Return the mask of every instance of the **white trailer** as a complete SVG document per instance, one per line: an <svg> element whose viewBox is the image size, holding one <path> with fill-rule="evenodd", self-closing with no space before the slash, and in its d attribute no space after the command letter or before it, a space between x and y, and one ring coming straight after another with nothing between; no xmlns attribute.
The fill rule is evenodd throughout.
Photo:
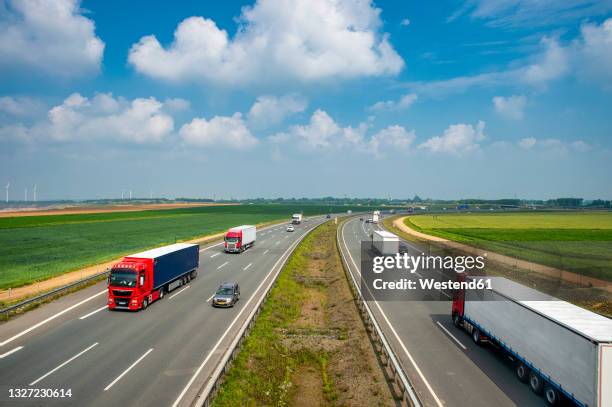
<svg viewBox="0 0 612 407"><path fill-rule="evenodd" d="M374 213L372 217L372 223L376 223L376 225L379 221L379 217L381 216L377 213Z"/></svg>
<svg viewBox="0 0 612 407"><path fill-rule="evenodd" d="M380 254L385 255L391 255L395 254L399 252L399 240L398 236L394 234L387 231L382 231L374 230L372 236L372 242L374 247Z"/></svg>
<svg viewBox="0 0 612 407"><path fill-rule="evenodd" d="M236 227L230 228L225 235L225 252L242 252L255 244L256 238L256 226L250 225L244 225Z"/></svg>
<svg viewBox="0 0 612 407"><path fill-rule="evenodd" d="M293 214L292 217L292 224L299 224L301 223L303 219L303 215L301 214Z"/></svg>
<svg viewBox="0 0 612 407"><path fill-rule="evenodd" d="M458 293L453 302L453 319L456 325L465 327L472 335L472 339L478 344L488 341L505 350L515 362L515 373L520 380L529 382L531 389L537 393L543 393L548 404L558 403L560 393L580 406L612 407L612 320L556 298L544 294L530 288L501 277L485 277L491 280L492 290L468 290Z"/></svg>

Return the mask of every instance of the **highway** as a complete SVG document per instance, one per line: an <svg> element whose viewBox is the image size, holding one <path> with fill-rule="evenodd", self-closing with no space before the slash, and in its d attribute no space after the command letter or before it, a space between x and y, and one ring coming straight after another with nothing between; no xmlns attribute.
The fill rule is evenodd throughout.
<svg viewBox="0 0 612 407"><path fill-rule="evenodd" d="M106 282L102 282L31 311L0 326L0 405L151 406L188 406L209 379L211 373L252 308L268 287L297 243L310 229L326 220L320 216L296 226L295 232L286 232L286 223L258 230L255 246L240 254L225 254L221 242L201 248L198 277L187 285L174 290L141 312L107 311ZM241 298L234 308L214 309L209 300L219 284L226 281L237 281L241 288ZM9 399L9 389L62 389L71 391L71 397L36 399Z"/></svg>
<svg viewBox="0 0 612 407"><path fill-rule="evenodd" d="M424 406L497 406L544 406L544 400L515 378L511 363L492 350L473 343L467 333L454 327L450 315L451 301L369 301L370 307L420 398ZM359 281L361 260L360 247L362 241L369 241L373 229L381 229L380 225L363 223L354 216L342 225L339 235L339 246L348 262L350 271ZM415 256L426 250L410 242L402 241L399 249Z"/></svg>

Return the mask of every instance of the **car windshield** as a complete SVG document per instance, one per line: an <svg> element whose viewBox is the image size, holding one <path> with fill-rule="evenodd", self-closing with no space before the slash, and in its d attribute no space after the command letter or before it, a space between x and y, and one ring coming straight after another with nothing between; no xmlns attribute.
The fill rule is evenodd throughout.
<svg viewBox="0 0 612 407"><path fill-rule="evenodd" d="M233 242L238 242L239 240L239 238L237 237L229 237L225 239L228 242L235 243Z"/></svg>
<svg viewBox="0 0 612 407"><path fill-rule="evenodd" d="M220 287L222 288L219 288L216 294L219 295L232 295L233 291L232 288Z"/></svg>
<svg viewBox="0 0 612 407"><path fill-rule="evenodd" d="M134 287L136 286L137 274L134 272L123 270L112 270L110 277L110 286Z"/></svg>

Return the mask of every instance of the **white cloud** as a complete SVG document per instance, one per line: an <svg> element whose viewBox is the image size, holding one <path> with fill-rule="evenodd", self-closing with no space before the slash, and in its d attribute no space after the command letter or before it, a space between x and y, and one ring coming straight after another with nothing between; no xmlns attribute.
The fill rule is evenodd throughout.
<svg viewBox="0 0 612 407"><path fill-rule="evenodd" d="M354 1L344 0L259 0L251 7L244 7L239 19L240 27L232 39L226 31L219 28L214 21L200 17L191 17L181 21L174 34L174 41L165 48L154 35L142 37L139 42L133 45L129 53L129 61L137 71L152 77L172 81L197 81L233 86L283 80L296 80L304 82L319 80L397 74L405 64L389 42L387 34L381 33L380 10L374 7L371 0Z"/></svg>
<svg viewBox="0 0 612 407"><path fill-rule="evenodd" d="M39 101L39 100L28 97L22 97L4 96L0 98L0 113L4 113L11 116L20 117L27 117L36 116L44 110L44 104Z"/></svg>
<svg viewBox="0 0 612 407"><path fill-rule="evenodd" d="M503 116L513 119L522 119L524 116L524 109L526 105L527 101L527 97L520 95L513 95L509 97L497 96L492 99L493 104L496 112Z"/></svg>
<svg viewBox="0 0 612 407"><path fill-rule="evenodd" d="M379 156L382 148L390 148L395 150L404 151L408 150L416 137L414 130L408 131L403 127L398 125L392 125L376 133L369 141L369 145L374 154Z"/></svg>
<svg viewBox="0 0 612 407"><path fill-rule="evenodd" d="M79 0L0 0L0 69L14 69L24 67L59 76L79 75L99 71L105 44L96 35L93 21L83 16Z"/></svg>
<svg viewBox="0 0 612 407"><path fill-rule="evenodd" d="M521 139L518 143L519 147L527 150L538 149L540 151L557 153L580 152L587 152L591 150L591 145L581 140L577 140L568 142L553 138L538 139L531 137Z"/></svg>
<svg viewBox="0 0 612 407"><path fill-rule="evenodd" d="M257 128L264 128L281 123L287 117L292 114L303 112L307 106L307 101L299 96L291 94L280 97L270 96L259 96L248 112L248 121L250 126Z"/></svg>
<svg viewBox="0 0 612 407"><path fill-rule="evenodd" d="M582 38L574 42L576 53L575 58L578 72L581 77L590 81L597 81L603 85L608 90L612 89L612 18L609 18L600 25L594 24L586 24L581 27L581 32Z"/></svg>
<svg viewBox="0 0 612 407"><path fill-rule="evenodd" d="M485 126L485 122L479 120L478 125L474 126L467 124L458 124L450 125L444 132L443 136L436 136L419 145L419 148L426 149L432 152L437 153L461 154L477 150L480 148L479 142L485 139L484 130Z"/></svg>
<svg viewBox="0 0 612 407"><path fill-rule="evenodd" d="M202 146L209 146L224 147L234 149L247 149L256 145L258 141L251 133L244 123L240 113L236 113L230 117L224 116L216 116L209 120L202 118L194 118L191 122L186 124L181 127L179 134L187 144Z"/></svg>
<svg viewBox="0 0 612 407"><path fill-rule="evenodd" d="M604 15L612 11L612 5L611 1L590 0L466 0L461 8L455 12L449 17L449 22L467 13L472 18L487 20L488 25L506 27L555 25L567 23L571 21L578 21L584 18L591 18L598 15Z"/></svg>
<svg viewBox="0 0 612 407"><path fill-rule="evenodd" d="M556 39L545 37L540 42L545 46L545 50L540 56L536 62L520 70L519 73L520 79L525 83L538 86L544 85L565 75L569 72L569 57L567 49L561 46Z"/></svg>
<svg viewBox="0 0 612 407"><path fill-rule="evenodd" d="M405 18L399 23L403 26L409 26L411 22L410 19L406 18Z"/></svg>
<svg viewBox="0 0 612 407"><path fill-rule="evenodd" d="M18 128L19 139L31 142L58 141L63 142L93 140L116 140L134 143L153 143L160 142L173 131L173 119L162 111L163 104L154 98L140 98L129 101L122 98L115 98L110 94L98 94L90 99L74 92L60 104L53 107L49 110L46 120L37 123L30 127L21 125L7 129L13 132ZM8 132L5 127L3 133Z"/></svg>
<svg viewBox="0 0 612 407"><path fill-rule="evenodd" d="M534 147L537 141L536 139L532 137L530 137L519 140L518 144L519 146L520 147L524 149L530 149Z"/></svg>
<svg viewBox="0 0 612 407"><path fill-rule="evenodd" d="M189 109L191 105L189 101L181 98L169 98L164 101L164 105L169 109L173 111L184 111Z"/></svg>
<svg viewBox="0 0 612 407"><path fill-rule="evenodd" d="M380 101L371 106L370 110L374 111L397 110L404 110L409 108L417 101L418 97L415 93L410 93L402 96L399 100L395 101L394 100Z"/></svg>

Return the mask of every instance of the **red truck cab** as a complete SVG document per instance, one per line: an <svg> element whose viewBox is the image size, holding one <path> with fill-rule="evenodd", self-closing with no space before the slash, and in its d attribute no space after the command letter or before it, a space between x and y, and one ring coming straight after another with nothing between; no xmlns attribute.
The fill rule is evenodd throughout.
<svg viewBox="0 0 612 407"><path fill-rule="evenodd" d="M127 257L120 262L112 267L108 281L108 288L109 292L108 303L109 310L114 308L133 310L144 309L152 302L158 299L161 294L157 291L153 292L152 288L153 280L152 276L153 264L153 259L131 259Z"/></svg>

